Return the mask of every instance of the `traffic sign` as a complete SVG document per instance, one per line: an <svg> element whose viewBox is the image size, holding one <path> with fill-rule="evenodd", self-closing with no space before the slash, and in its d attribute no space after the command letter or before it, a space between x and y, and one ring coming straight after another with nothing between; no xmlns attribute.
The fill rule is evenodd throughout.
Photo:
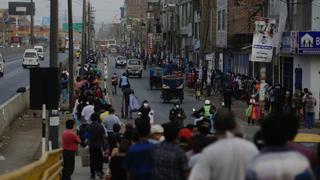
<svg viewBox="0 0 320 180"><path fill-rule="evenodd" d="M73 30L73 31L82 32L82 23L73 23L73 28L72 26ZM63 31L66 32L68 31L68 23L63 23Z"/></svg>

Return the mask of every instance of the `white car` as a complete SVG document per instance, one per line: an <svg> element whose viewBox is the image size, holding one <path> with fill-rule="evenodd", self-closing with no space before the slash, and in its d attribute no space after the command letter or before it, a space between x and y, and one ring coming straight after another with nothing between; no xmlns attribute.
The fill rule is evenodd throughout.
<svg viewBox="0 0 320 180"><path fill-rule="evenodd" d="M4 74L4 66L5 60L3 58L1 52L0 54L0 76L1 78Z"/></svg>
<svg viewBox="0 0 320 180"><path fill-rule="evenodd" d="M38 46L34 46L34 48L38 53L39 58L42 60L44 60L44 50L43 46L37 45Z"/></svg>
<svg viewBox="0 0 320 180"><path fill-rule="evenodd" d="M22 66L25 68L29 66L39 67L40 65L39 58L37 50L33 49L26 49L23 56Z"/></svg>

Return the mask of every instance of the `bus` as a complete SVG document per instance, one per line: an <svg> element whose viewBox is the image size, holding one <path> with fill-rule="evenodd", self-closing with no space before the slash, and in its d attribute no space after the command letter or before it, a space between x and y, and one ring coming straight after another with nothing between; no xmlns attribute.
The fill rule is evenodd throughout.
<svg viewBox="0 0 320 180"><path fill-rule="evenodd" d="M116 41L117 40L111 39L107 41L107 46L108 48L117 46Z"/></svg>

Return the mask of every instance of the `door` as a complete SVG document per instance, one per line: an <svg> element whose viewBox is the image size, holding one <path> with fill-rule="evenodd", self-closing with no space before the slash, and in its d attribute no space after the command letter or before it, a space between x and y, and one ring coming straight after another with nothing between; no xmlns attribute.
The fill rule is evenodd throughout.
<svg viewBox="0 0 320 180"><path fill-rule="evenodd" d="M295 89L302 89L302 68L296 68L295 71Z"/></svg>
<svg viewBox="0 0 320 180"><path fill-rule="evenodd" d="M293 58L291 57L283 57L282 62L282 66L283 70L282 75L282 86L291 91L292 93L293 87Z"/></svg>

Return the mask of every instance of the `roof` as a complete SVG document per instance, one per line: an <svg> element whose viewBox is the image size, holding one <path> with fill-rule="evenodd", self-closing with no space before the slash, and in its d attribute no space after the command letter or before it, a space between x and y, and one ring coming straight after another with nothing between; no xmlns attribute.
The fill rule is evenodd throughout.
<svg viewBox="0 0 320 180"><path fill-rule="evenodd" d="M25 52L36 52L36 53L38 52L34 49L26 49Z"/></svg>

